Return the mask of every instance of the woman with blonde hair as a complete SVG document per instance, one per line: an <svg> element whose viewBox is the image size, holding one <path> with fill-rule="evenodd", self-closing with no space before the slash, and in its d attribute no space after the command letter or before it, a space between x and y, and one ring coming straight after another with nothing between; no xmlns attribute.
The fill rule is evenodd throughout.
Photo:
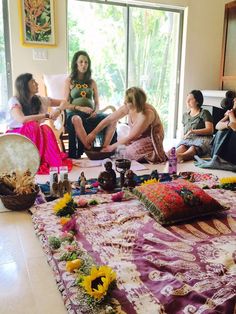
<svg viewBox="0 0 236 314"><path fill-rule="evenodd" d="M145 93L140 87L132 87L126 90L124 104L123 106L100 122L96 128L88 135L87 141L92 144L97 134L106 127L107 127L105 138L102 151L111 152L116 150L121 145L126 145L125 156L126 158L140 161L146 161L156 163L163 162L167 160L163 147L164 131L160 118L155 108L151 105L147 103L147 98ZM128 123L130 128L129 133L121 138L113 144L110 144L115 131L117 122L125 116L128 116Z"/></svg>

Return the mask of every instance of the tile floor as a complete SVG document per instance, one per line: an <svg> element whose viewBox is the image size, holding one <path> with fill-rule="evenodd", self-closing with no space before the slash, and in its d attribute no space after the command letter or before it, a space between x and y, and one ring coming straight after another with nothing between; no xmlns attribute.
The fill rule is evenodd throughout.
<svg viewBox="0 0 236 314"><path fill-rule="evenodd" d="M47 263L46 258L41 248L40 243L34 232L33 226L31 220L31 215L27 212L5 212L0 214L0 314L64 314L66 311L61 297L56 285L51 269ZM234 173L214 170L196 168L191 161L178 165L178 171L187 171L210 172L222 177L235 175ZM138 174L150 173L151 170L156 169L160 172L167 172L167 163L160 165L147 165L148 170L136 172ZM90 168L84 169L87 178L98 176L102 168ZM75 167L69 175L69 180L76 180L81 172L81 168ZM48 176L37 176L37 181L41 183L48 181Z"/></svg>

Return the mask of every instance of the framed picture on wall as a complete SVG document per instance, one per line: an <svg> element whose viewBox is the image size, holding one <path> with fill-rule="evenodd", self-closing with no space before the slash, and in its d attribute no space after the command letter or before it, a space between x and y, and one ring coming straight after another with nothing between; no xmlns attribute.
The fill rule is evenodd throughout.
<svg viewBox="0 0 236 314"><path fill-rule="evenodd" d="M20 22L20 31L21 43L25 46L37 47L54 46L56 45L55 34L55 23L54 0L39 0L35 1L29 0L18 0L18 6Z"/></svg>

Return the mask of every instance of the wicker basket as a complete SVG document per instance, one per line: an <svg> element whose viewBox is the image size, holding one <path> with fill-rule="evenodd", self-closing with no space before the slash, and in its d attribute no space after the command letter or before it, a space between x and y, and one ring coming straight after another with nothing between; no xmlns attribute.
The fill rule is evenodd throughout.
<svg viewBox="0 0 236 314"><path fill-rule="evenodd" d="M0 198L3 204L7 209L17 211L22 211L30 208L34 203L36 199L37 195L39 191L39 187L36 185L35 187L36 191L28 194L24 194L8 195L0 195Z"/></svg>

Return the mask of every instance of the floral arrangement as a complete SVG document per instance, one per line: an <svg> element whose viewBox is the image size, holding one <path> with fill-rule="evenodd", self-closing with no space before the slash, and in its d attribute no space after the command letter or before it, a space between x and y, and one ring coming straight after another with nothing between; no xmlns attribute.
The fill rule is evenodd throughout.
<svg viewBox="0 0 236 314"><path fill-rule="evenodd" d="M93 298L98 301L102 300L107 294L110 289L112 284L114 283L116 279L116 275L114 271L113 271L111 267L104 265L102 266L96 267L98 266L93 266L90 271L89 275L84 275L79 278L79 283L85 290L89 297Z"/></svg>
<svg viewBox="0 0 236 314"><path fill-rule="evenodd" d="M81 299L81 303L86 302L88 309L96 309L99 314L101 309L105 309L105 313L115 313L113 306L110 304L112 300L109 296L111 291L115 286L116 282L116 274L111 267L104 265L99 266L95 264L91 257L80 247L76 241L75 236L71 231L67 232L67 231L58 236L51 236L48 240L49 246L56 254L59 260L65 262L65 271L69 272L75 278L75 284L78 288L78 298Z"/></svg>
<svg viewBox="0 0 236 314"><path fill-rule="evenodd" d="M236 189L236 178L235 176L233 177L227 177L219 179L219 184L216 184L210 187L212 188L215 189L223 189L235 191ZM208 185L204 185L203 188L204 189L208 189L210 188Z"/></svg>
<svg viewBox="0 0 236 314"><path fill-rule="evenodd" d="M231 190L236 190L236 178L235 176L233 177L228 177L222 178L218 181L220 181L220 188Z"/></svg>
<svg viewBox="0 0 236 314"><path fill-rule="evenodd" d="M58 216L69 216L73 215L76 209L77 209L77 205L74 201L71 195L72 194L67 193L54 205L53 209L54 213Z"/></svg>
<svg viewBox="0 0 236 314"><path fill-rule="evenodd" d="M77 204L73 199L71 195L67 193L66 195L55 204L53 209L56 216L60 216L59 222L61 226L61 232L59 236L50 236L48 239L49 246L55 254L55 258L65 263L64 270L74 277L75 284L78 289L78 297L81 301L80 304L84 304L88 313L98 313L102 312L110 314L115 313L113 301L110 295L111 290L115 287L116 281L116 274L111 267L104 265L96 265L91 257L80 245L75 239L79 232L79 226L77 222L77 217L75 211L78 206L82 205L86 206L99 204L99 200L93 199L89 200L80 198L79 199ZM79 201L81 199L81 205Z"/></svg>
<svg viewBox="0 0 236 314"><path fill-rule="evenodd" d="M228 177L222 178L218 181L220 181L220 184L227 184L236 183L236 177L235 176L233 177Z"/></svg>
<svg viewBox="0 0 236 314"><path fill-rule="evenodd" d="M155 178L153 179L146 180L142 183L141 184L142 186L145 185L156 183L159 181Z"/></svg>
<svg viewBox="0 0 236 314"><path fill-rule="evenodd" d="M118 192L114 194L112 194L111 198L113 202L121 202L123 199L124 195L124 191L119 191L121 192Z"/></svg>

